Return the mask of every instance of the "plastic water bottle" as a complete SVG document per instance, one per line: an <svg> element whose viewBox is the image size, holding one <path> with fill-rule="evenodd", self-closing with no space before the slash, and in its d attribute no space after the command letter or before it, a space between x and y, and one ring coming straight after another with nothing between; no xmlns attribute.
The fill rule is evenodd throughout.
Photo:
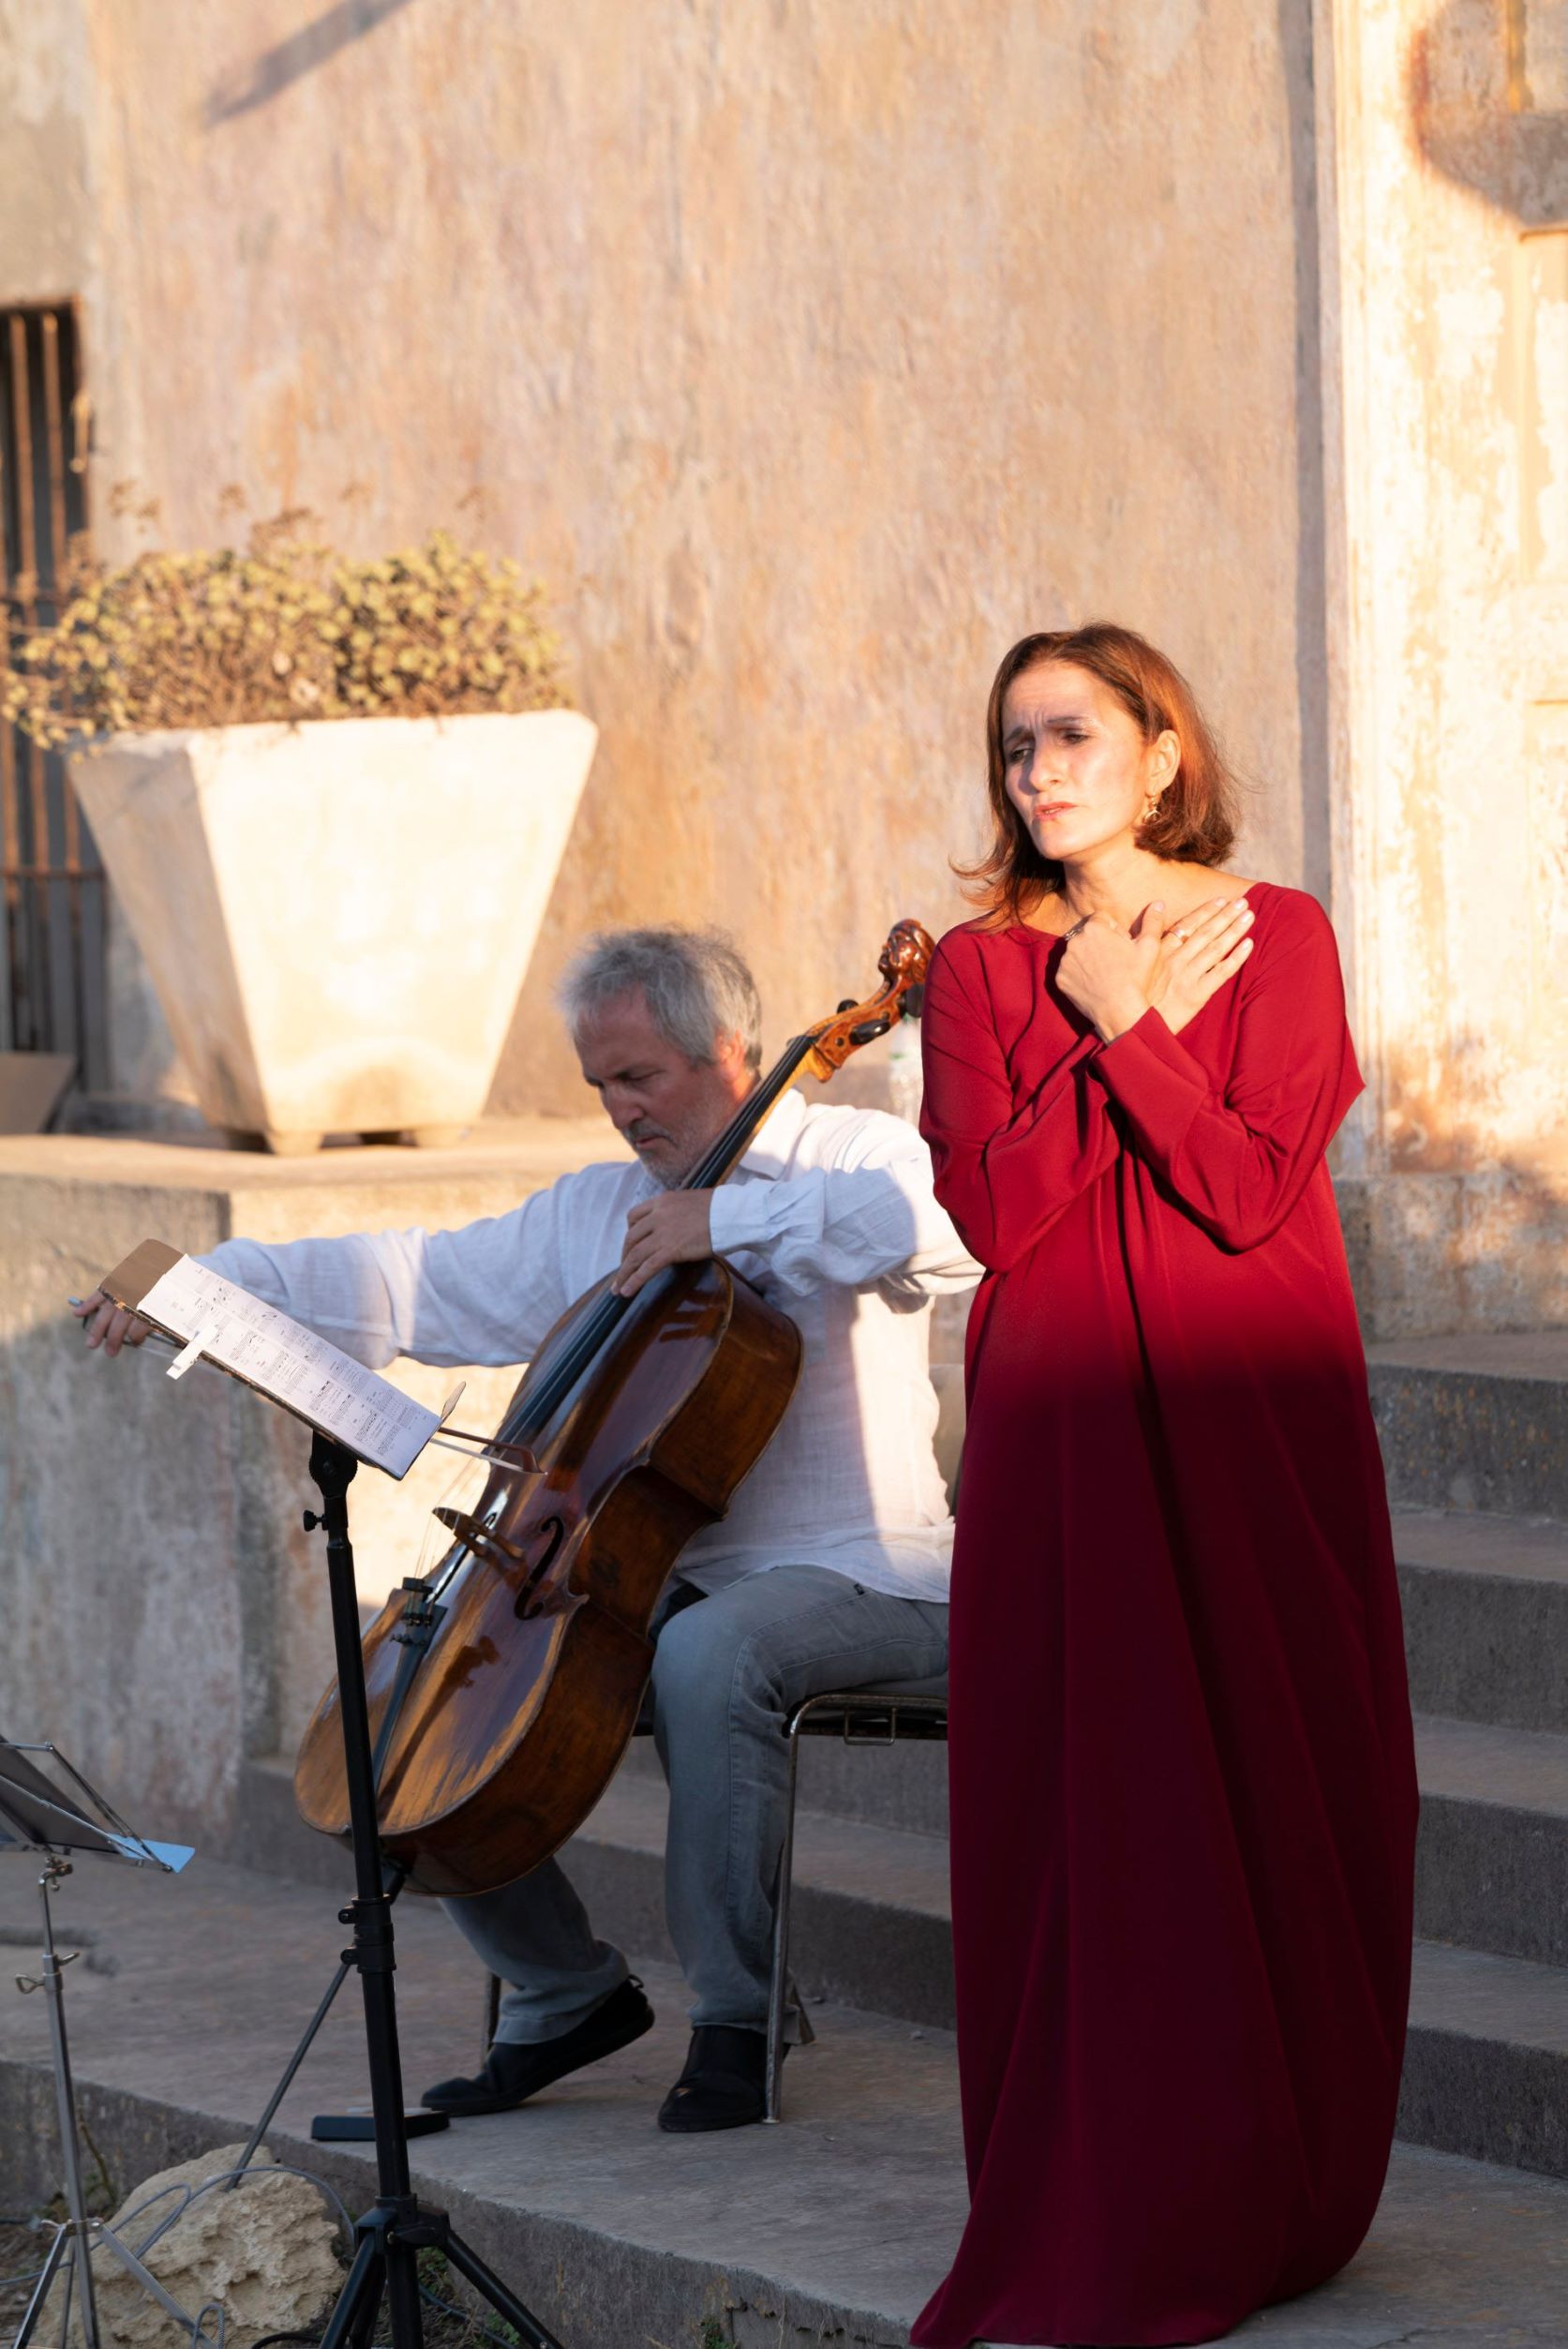
<svg viewBox="0 0 1568 2349"><path fill-rule="evenodd" d="M898 1021L891 1035L888 1057L889 1106L893 1113L912 1123L918 1123L923 1094L923 1081L919 1019L906 1016Z"/></svg>

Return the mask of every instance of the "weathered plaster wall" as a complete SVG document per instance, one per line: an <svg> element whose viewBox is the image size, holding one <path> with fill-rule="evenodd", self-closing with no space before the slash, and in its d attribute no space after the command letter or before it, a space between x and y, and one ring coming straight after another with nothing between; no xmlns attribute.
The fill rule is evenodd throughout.
<svg viewBox="0 0 1568 2349"><path fill-rule="evenodd" d="M1563 10L1540 0L1358 0L1322 11L1327 250L1331 501L1338 517L1330 544L1337 826L1335 911L1354 962L1354 1020L1371 1083L1348 1148L1354 1210L1368 1251L1369 1304L1382 1330L1568 1320L1568 89L1561 75Z"/></svg>
<svg viewBox="0 0 1568 2349"><path fill-rule="evenodd" d="M47 301L83 291L90 271L95 239L89 180L89 123L94 102L91 63L82 0L0 0L0 298L7 302Z"/></svg>
<svg viewBox="0 0 1568 2349"><path fill-rule="evenodd" d="M1256 792L1245 858L1274 878L1326 880L1322 777L1297 704L1322 627L1310 599L1315 518L1298 512L1297 382L1314 324L1305 0L1072 0L958 10L929 0L695 0L534 9L515 0L83 0L93 50L91 146L100 249L88 307L98 429L95 487L135 476L178 540L211 538L231 481L264 510L303 500L366 544L449 520L477 486L487 536L530 557L552 583L602 750L513 1037L497 1106L574 1107L577 1084L548 1011L548 980L585 928L639 917L724 920L755 958L776 1037L864 980L889 919L913 910L939 928L958 910L946 859L977 839L980 708L995 658L1023 628L1109 610L1151 630L1191 669Z"/></svg>
<svg viewBox="0 0 1568 2349"><path fill-rule="evenodd" d="M1343 1150L1349 1219L1368 1319L1378 1331L1561 1320L1568 773L1568 246L1559 0L1050 0L975 11L891 0L526 9L517 0L189 0L0 1L0 55L33 152L59 157L47 236L0 241L0 295L42 289L34 249L79 255L97 426L95 491L133 476L174 539L212 537L231 482L261 511L302 500L364 545L417 532L482 493L484 534L530 557L551 581L602 748L504 1060L496 1108L575 1108L578 1085L548 1003L552 976L585 929L643 917L725 920L757 963L773 1038L867 978L879 935L903 909L941 927L959 908L946 860L978 838L979 707L994 657L1023 626L1112 609L1165 640L1200 682L1256 792L1239 862L1332 897L1371 1091ZM136 1015L136 1081L179 1089L157 1023Z"/></svg>

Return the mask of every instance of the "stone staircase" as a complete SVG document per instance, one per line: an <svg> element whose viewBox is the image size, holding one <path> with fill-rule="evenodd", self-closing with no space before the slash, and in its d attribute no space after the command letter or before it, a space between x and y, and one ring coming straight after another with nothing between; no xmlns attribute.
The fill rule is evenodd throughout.
<svg viewBox="0 0 1568 2349"><path fill-rule="evenodd" d="M1372 1349L1372 1386L1396 1518L1423 1795L1417 1895L1417 1949L1400 2134L1420 2144L1568 2177L1568 1333L1411 1340Z"/></svg>
<svg viewBox="0 0 1568 2349"><path fill-rule="evenodd" d="M1568 2178L1568 1331L1560 1335L1428 1339L1373 1349L1370 1378L1394 1503L1423 1791L1411 2025L1399 2132L1407 2141ZM796 1970L804 1994L925 2026L951 2027L953 2008L947 1878L945 1756L939 1747L847 1748L823 1740L804 1748L796 1864ZM668 1959L660 1893L665 1806L655 1757L640 1744L567 1859L601 1930L640 1953Z"/></svg>
<svg viewBox="0 0 1568 2349"><path fill-rule="evenodd" d="M637 1955L660 2017L653 2036L515 2114L416 2143L421 2183L575 2349L720 2341L737 2349L895 2349L945 2264L963 2217L948 1930L944 1751L925 1745L849 1748L822 1740L805 1746L797 1856L796 1973L819 2012L819 2042L785 2072L784 2128L686 2141L660 2137L650 2117L684 2050L683 1997L662 1923L664 1790L650 1745L640 1741L567 1859L599 1927ZM1561 2342L1568 2166L1568 1332L1560 1336L1423 1341L1375 1350L1371 1381L1393 1489L1425 1797L1411 2036L1397 2150L1369 2245L1340 2279L1293 2307L1262 2312L1241 2331L1286 2349L1359 2349L1417 2339L1480 2349ZM241 1848L251 1874L207 1860L170 1884L104 1870L71 1894L124 1971L73 1976L72 2046L94 2146L127 2177L244 2135L330 1967L341 1936L315 1883L342 1882L342 1856L293 1818L287 1766L250 1766ZM477 2047L482 1983L471 1958L428 1902L399 1908L399 2000L409 2079L431 2078ZM13 2207L47 2192L51 2127L44 2020L27 1999L0 2022L0 2181ZM329 2174L356 2206L370 2192L362 2156L308 2140L308 2114L363 2095L363 2055L352 1999L341 2000L272 2135L277 2156ZM0 1884L0 1941L29 1939L28 1884Z"/></svg>
<svg viewBox="0 0 1568 2349"><path fill-rule="evenodd" d="M1399 2132L1409 2142L1568 2178L1568 1333L1417 1339L1372 1349L1370 1379L1393 1501L1423 1793L1411 2019ZM814 1740L803 1748L796 1867L795 1972L806 1995L920 2026L951 2028L953 2014L947 1862L946 1755L940 1747L851 1748ZM663 1917L664 1787L650 1744L641 1741L566 1859L601 1931L644 1958L672 1959ZM286 1772L255 1773L246 1859L289 1874L337 1876L338 1857L294 1822ZM962 1431L951 1370L944 1372L944 1449L951 1467Z"/></svg>

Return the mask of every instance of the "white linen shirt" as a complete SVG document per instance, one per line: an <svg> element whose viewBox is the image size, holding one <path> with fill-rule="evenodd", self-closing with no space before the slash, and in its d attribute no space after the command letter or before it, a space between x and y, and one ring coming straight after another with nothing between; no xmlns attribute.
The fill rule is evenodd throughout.
<svg viewBox="0 0 1568 2349"><path fill-rule="evenodd" d="M971 1288L981 1276L933 1194L929 1152L910 1125L885 1113L808 1102L796 1089L785 1092L711 1205L712 1247L799 1326L804 1345L799 1382L778 1430L720 1521L699 1532L681 1551L679 1574L705 1592L783 1563L821 1564L879 1593L941 1602L948 1597L953 1527L933 1446L938 1409L929 1374L929 1311L935 1294ZM525 1363L567 1306L620 1262L628 1212L660 1188L639 1162L602 1162L567 1174L506 1215L434 1234L418 1229L269 1245L234 1238L199 1259L376 1369L400 1354L445 1367Z"/></svg>

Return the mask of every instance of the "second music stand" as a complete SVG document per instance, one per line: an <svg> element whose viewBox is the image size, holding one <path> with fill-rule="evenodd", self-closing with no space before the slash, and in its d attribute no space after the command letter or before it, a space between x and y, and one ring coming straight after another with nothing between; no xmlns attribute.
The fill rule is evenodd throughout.
<svg viewBox="0 0 1568 2349"><path fill-rule="evenodd" d="M189 1847L153 1843L137 1835L51 1743L13 1743L0 1736L0 1850L21 1850L40 1859L41 1974L17 1977L18 1989L46 1993L67 2217L54 2224L54 2237L11 2347L28 2349L57 2276L65 2274L65 2309L60 2337L68 2340L72 2297L79 2296L84 2349L101 2349L92 2256L97 2244L110 2252L184 2328L194 2342L202 2339L203 2312L191 2318L107 2222L88 2216L82 2178L80 2139L63 2000L63 1969L78 1953L56 1951L51 1897L81 1855L177 1874L192 1856Z"/></svg>

